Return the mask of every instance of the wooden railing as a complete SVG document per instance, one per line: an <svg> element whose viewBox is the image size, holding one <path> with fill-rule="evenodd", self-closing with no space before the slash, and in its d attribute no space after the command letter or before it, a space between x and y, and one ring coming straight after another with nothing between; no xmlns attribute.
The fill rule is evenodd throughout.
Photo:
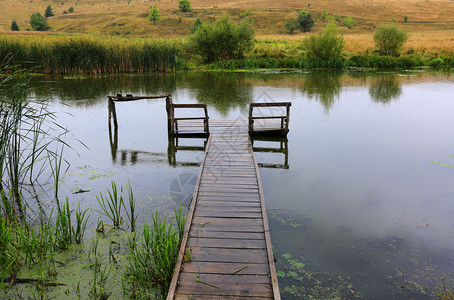
<svg viewBox="0 0 454 300"><path fill-rule="evenodd" d="M209 120L207 108L207 104L174 104L171 99L170 94L166 99L166 106L168 121L168 131L169 135L173 136L181 134L195 135L200 134L204 134L209 135ZM175 108L202 108L204 111L204 117L183 117L175 118ZM179 132L179 121L190 121L192 120L194 121L199 120L203 120L203 131L197 132L199 131L191 131L183 132L185 131Z"/></svg>
<svg viewBox="0 0 454 300"><path fill-rule="evenodd" d="M250 134L265 133L280 133L284 135L288 134L289 128L289 116L290 112L291 102L275 102L273 103L251 103L249 110L249 130ZM253 116L253 108L259 108L264 107L270 108L277 107L285 107L285 115L260 116ZM254 128L255 120L271 120L274 119L280 119L280 127L278 127L273 124L273 126L263 127L259 129Z"/></svg>

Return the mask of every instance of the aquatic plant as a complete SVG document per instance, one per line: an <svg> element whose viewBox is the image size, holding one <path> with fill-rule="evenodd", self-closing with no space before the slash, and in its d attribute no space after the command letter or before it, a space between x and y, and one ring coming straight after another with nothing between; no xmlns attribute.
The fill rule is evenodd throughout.
<svg viewBox="0 0 454 300"><path fill-rule="evenodd" d="M88 210L89 209L81 210L79 202L78 204L78 208L75 212L76 216L76 227L72 226L72 234L75 242L79 244L82 242L87 225L88 220L89 218L89 214L87 217L86 212L87 214Z"/></svg>
<svg viewBox="0 0 454 300"><path fill-rule="evenodd" d="M96 211L110 219L113 223L113 227L119 227L123 223L123 219L121 215L121 210L124 206L123 193L123 187L120 187L120 193L118 193L116 183L112 180L111 186L112 190L107 189L108 197L104 197L102 193L98 196L96 198L102 210L100 211Z"/></svg>
<svg viewBox="0 0 454 300"><path fill-rule="evenodd" d="M145 224L143 230L143 238L139 246L135 235L129 242L130 252L125 272L132 286L131 291L135 294L143 297L150 293L150 288L157 283L162 284L161 293L165 293L168 289L168 287L172 278L184 229L185 219L180 207L177 211L175 208L175 214L177 230L172 226L172 222L168 223L165 217L161 218L157 211L152 217L153 221L152 228Z"/></svg>
<svg viewBox="0 0 454 300"><path fill-rule="evenodd" d="M135 213L135 201L133 191L131 186L129 182L126 188L128 194L129 204L129 212L123 201L123 206L130 224L131 233L135 231L135 224L137 219L137 215Z"/></svg>

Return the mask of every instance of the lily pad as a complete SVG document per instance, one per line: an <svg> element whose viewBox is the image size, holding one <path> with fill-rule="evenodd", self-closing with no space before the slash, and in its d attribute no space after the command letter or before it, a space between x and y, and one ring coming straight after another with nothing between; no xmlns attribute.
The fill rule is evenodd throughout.
<svg viewBox="0 0 454 300"><path fill-rule="evenodd" d="M454 168L454 165L453 164L445 163L438 161L431 161L430 163L439 165L448 167L453 168Z"/></svg>
<svg viewBox="0 0 454 300"><path fill-rule="evenodd" d="M296 279L298 278L298 274L297 273L293 271L289 271L287 274L287 277L295 278Z"/></svg>
<svg viewBox="0 0 454 300"><path fill-rule="evenodd" d="M288 253L283 254L281 255L283 258L288 260L288 259L292 258L292 255Z"/></svg>
<svg viewBox="0 0 454 300"><path fill-rule="evenodd" d="M90 176L88 179L92 180L95 179L103 177L111 177L114 175L112 174L97 174Z"/></svg>
<svg viewBox="0 0 454 300"><path fill-rule="evenodd" d="M286 276L285 272L281 271L277 271L276 275L278 276L276 277L285 277Z"/></svg>
<svg viewBox="0 0 454 300"><path fill-rule="evenodd" d="M304 268L305 264L297 260L288 260L289 263L293 266L297 268Z"/></svg>

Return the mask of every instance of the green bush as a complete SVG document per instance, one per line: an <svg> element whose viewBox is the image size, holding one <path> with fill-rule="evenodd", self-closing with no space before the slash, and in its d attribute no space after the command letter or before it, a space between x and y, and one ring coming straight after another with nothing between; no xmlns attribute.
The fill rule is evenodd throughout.
<svg viewBox="0 0 454 300"><path fill-rule="evenodd" d="M160 14L156 6L152 6L150 9L148 17L148 19L151 23L152 21L155 26L156 22L160 20Z"/></svg>
<svg viewBox="0 0 454 300"><path fill-rule="evenodd" d="M11 24L11 31L19 31L19 27L16 21L14 19Z"/></svg>
<svg viewBox="0 0 454 300"><path fill-rule="evenodd" d="M446 62L440 57L436 58L435 58L429 61L428 65L434 67L440 67L446 64Z"/></svg>
<svg viewBox="0 0 454 300"><path fill-rule="evenodd" d="M190 37L190 41L195 52L201 55L205 62L212 62L216 60L233 59L243 57L245 52L249 51L253 45L253 39L255 32L248 19L244 19L239 26L231 22L228 15L225 15L212 24L202 24L196 32Z"/></svg>
<svg viewBox="0 0 454 300"><path fill-rule="evenodd" d="M53 10L51 6L50 5L48 6L47 7L45 11L45 14L44 15L46 18L54 16Z"/></svg>
<svg viewBox="0 0 454 300"><path fill-rule="evenodd" d="M249 16L251 15L251 11L248 9L243 13L241 13L239 14L240 18L244 18Z"/></svg>
<svg viewBox="0 0 454 300"><path fill-rule="evenodd" d="M355 21L353 17L345 17L344 20L344 24L345 24L347 28L352 29L355 23Z"/></svg>
<svg viewBox="0 0 454 300"><path fill-rule="evenodd" d="M299 22L297 20L293 19L285 23L284 28L291 34L293 34L295 30L297 30L299 27Z"/></svg>
<svg viewBox="0 0 454 300"><path fill-rule="evenodd" d="M380 26L374 35L374 41L377 49L380 54L383 55L397 56L398 55L403 44L407 40L408 36L405 31L400 29L395 26Z"/></svg>
<svg viewBox="0 0 454 300"><path fill-rule="evenodd" d="M311 31L312 27L313 27L315 22L311 14L306 11L307 10L302 10L299 15L297 20L299 24L299 26L302 32L307 32Z"/></svg>
<svg viewBox="0 0 454 300"><path fill-rule="evenodd" d="M196 18L196 19L193 24L192 32L195 33L193 32L197 31L198 27L199 29L203 23L202 22L200 18Z"/></svg>
<svg viewBox="0 0 454 300"><path fill-rule="evenodd" d="M322 20L326 19L326 18L328 15L326 10L324 9L323 8L321 15L320 16L321 21Z"/></svg>
<svg viewBox="0 0 454 300"><path fill-rule="evenodd" d="M30 20L29 22L32 28L37 31L46 31L50 29L50 27L47 22L42 15L38 12L36 13L35 13L30 16Z"/></svg>
<svg viewBox="0 0 454 300"><path fill-rule="evenodd" d="M73 13L74 12L74 8L73 7L69 7L68 12L69 13Z"/></svg>
<svg viewBox="0 0 454 300"><path fill-rule="evenodd" d="M343 37L339 35L338 27L333 23L329 23L323 31L317 35L314 34L304 39L303 44L309 64L313 67L341 68L343 65L342 51L344 46L344 41Z"/></svg>
<svg viewBox="0 0 454 300"><path fill-rule="evenodd" d="M190 12L191 10L191 4L189 0L179 0L178 5L180 11L183 12Z"/></svg>

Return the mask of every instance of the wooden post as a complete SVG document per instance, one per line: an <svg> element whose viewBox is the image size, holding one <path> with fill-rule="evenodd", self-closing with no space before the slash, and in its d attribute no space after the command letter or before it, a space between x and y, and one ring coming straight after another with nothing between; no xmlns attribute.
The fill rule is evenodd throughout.
<svg viewBox="0 0 454 300"><path fill-rule="evenodd" d="M252 133L253 131L253 122L254 122L252 118L253 116L253 103L251 103L249 109L249 132Z"/></svg>
<svg viewBox="0 0 454 300"><path fill-rule="evenodd" d="M288 162L288 141L289 140L285 139L284 144L284 165L287 169L289 167Z"/></svg>
<svg viewBox="0 0 454 300"><path fill-rule="evenodd" d="M288 103L286 106L286 113L287 117L286 119L285 134L287 134L289 130L289 121L290 107L291 103Z"/></svg>
<svg viewBox="0 0 454 300"><path fill-rule="evenodd" d="M207 105L205 105L204 108L205 115L204 124L204 130L206 134L209 134L209 120L207 108Z"/></svg>
<svg viewBox="0 0 454 300"><path fill-rule="evenodd" d="M118 127L116 112L115 104L111 97L110 96L108 101L109 119L109 127L110 125L110 119L113 118L114 127Z"/></svg>
<svg viewBox="0 0 454 300"><path fill-rule="evenodd" d="M168 163L171 165L176 165L176 154L177 150L175 144L175 138L169 135L168 138L168 147L167 151L168 157Z"/></svg>
<svg viewBox="0 0 454 300"><path fill-rule="evenodd" d="M168 133L169 135L173 135L174 133L174 112L173 103L171 98L171 94L166 97L166 107L168 123Z"/></svg>

